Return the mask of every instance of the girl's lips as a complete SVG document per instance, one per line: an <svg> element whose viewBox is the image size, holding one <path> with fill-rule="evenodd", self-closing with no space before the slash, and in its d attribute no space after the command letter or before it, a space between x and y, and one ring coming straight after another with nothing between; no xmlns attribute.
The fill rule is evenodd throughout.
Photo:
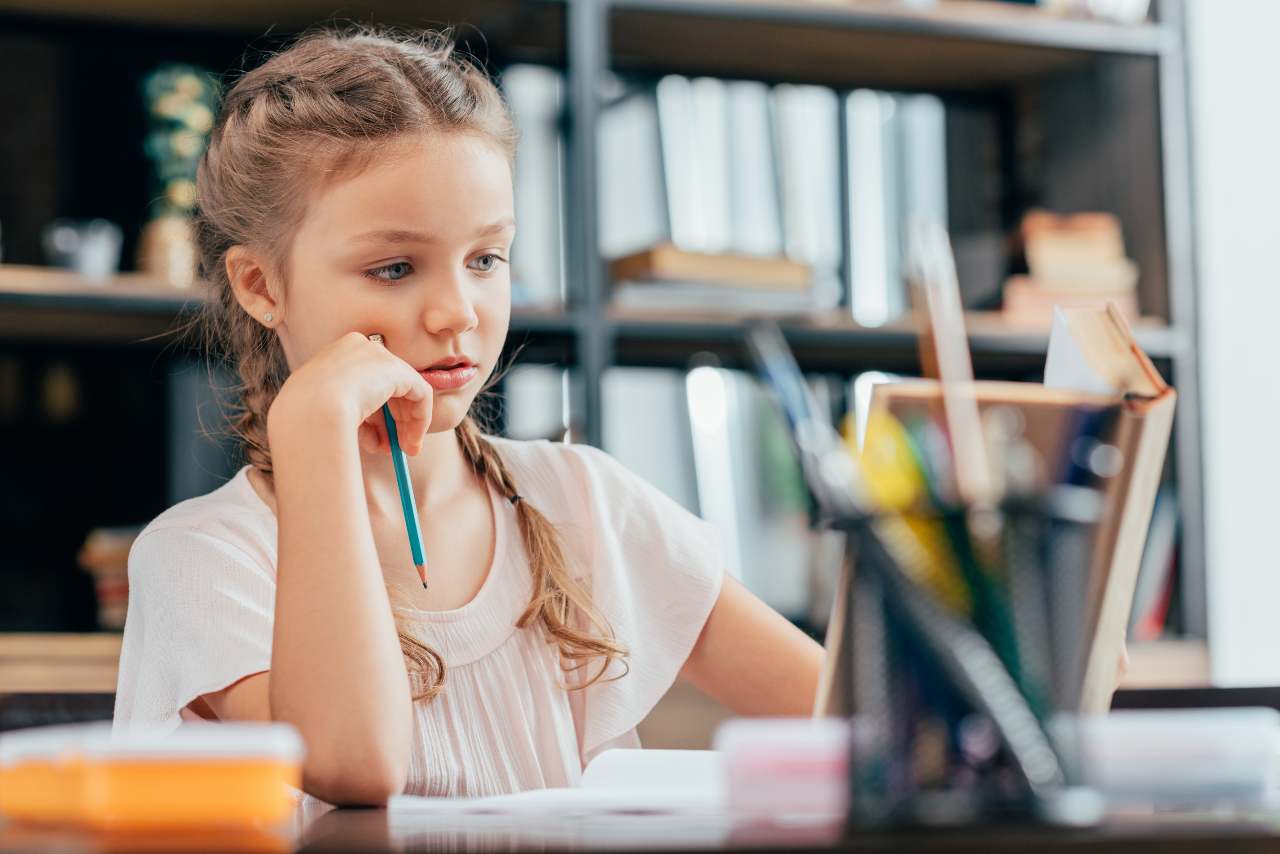
<svg viewBox="0 0 1280 854"><path fill-rule="evenodd" d="M479 373L475 365L468 365L444 369L427 369L419 372L436 391L446 391L455 390L468 384Z"/></svg>

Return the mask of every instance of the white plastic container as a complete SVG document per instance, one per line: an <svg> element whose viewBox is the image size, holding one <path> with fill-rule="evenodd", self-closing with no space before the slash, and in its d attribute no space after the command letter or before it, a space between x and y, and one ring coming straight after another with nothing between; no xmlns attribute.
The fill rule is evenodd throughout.
<svg viewBox="0 0 1280 854"><path fill-rule="evenodd" d="M728 807L735 814L768 818L783 816L840 816L847 810L849 785L848 764L850 729L848 721L835 718L736 718L725 722L716 731L713 747L723 753Z"/></svg>
<svg viewBox="0 0 1280 854"><path fill-rule="evenodd" d="M1104 716L1060 717L1053 721L1054 736L1070 738L1073 725L1079 742L1084 782L1100 792L1111 807L1198 808L1225 806L1237 808L1264 808L1280 805L1280 713L1270 707L1172 710L1120 710Z"/></svg>

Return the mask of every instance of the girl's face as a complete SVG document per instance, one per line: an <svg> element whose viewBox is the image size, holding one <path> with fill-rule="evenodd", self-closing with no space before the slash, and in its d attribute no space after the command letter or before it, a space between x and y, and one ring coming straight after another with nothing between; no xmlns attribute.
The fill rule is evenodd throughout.
<svg viewBox="0 0 1280 854"><path fill-rule="evenodd" d="M449 430L459 425L501 354L510 319L510 249L514 234L513 185L508 161L495 145L473 134L446 133L414 138L391 146L393 153L353 177L330 184L311 201L291 247L288 285L283 306L284 323L278 329L289 366L295 368L346 332L381 333L388 349L417 369L423 370L443 359L473 361L475 377L459 388L435 391L430 432Z"/></svg>

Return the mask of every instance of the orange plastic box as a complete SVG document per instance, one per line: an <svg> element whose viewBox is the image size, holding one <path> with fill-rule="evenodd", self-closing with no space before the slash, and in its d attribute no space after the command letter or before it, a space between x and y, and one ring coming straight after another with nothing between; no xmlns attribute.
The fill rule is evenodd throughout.
<svg viewBox="0 0 1280 854"><path fill-rule="evenodd" d="M110 732L109 725L49 728L49 738L41 743L32 729L0 737L0 757L13 756L14 762L0 761L0 811L14 818L73 822L98 829L137 830L199 826L247 827L276 824L288 818L296 802L301 781L302 741L294 728L284 724L223 723L192 723L167 733L152 731ZM59 736L64 740L60 748L54 745Z"/></svg>
<svg viewBox="0 0 1280 854"><path fill-rule="evenodd" d="M81 792L83 772L82 745L87 738L108 736L111 724L90 724L41 727L14 731L0 736L0 815L15 820L60 823L80 821Z"/></svg>

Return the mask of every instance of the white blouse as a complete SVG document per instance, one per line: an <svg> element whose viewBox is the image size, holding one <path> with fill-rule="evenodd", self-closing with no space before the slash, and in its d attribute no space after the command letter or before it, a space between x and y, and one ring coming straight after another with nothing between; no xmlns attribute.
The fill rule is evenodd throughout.
<svg viewBox="0 0 1280 854"><path fill-rule="evenodd" d="M517 490L557 527L567 556L616 636L629 650L626 676L581 690L564 689L556 646L545 639L540 626L514 627L532 594L531 571L512 504L489 490L496 526L494 558L482 586L470 603L449 611L427 611L396 606L398 624L441 654L447 667L444 691L434 699L417 702L407 793L432 796L482 796L578 783L584 765L604 748L640 746L635 728L670 687L688 656L718 596L724 575L716 530L595 447L491 437L512 474ZM249 483L247 466L217 490L171 507L150 523L135 541L129 557L129 602L116 695L115 727L175 727L197 716L188 705L247 676L270 669L277 551L276 517ZM623 672L616 662L605 676Z"/></svg>

